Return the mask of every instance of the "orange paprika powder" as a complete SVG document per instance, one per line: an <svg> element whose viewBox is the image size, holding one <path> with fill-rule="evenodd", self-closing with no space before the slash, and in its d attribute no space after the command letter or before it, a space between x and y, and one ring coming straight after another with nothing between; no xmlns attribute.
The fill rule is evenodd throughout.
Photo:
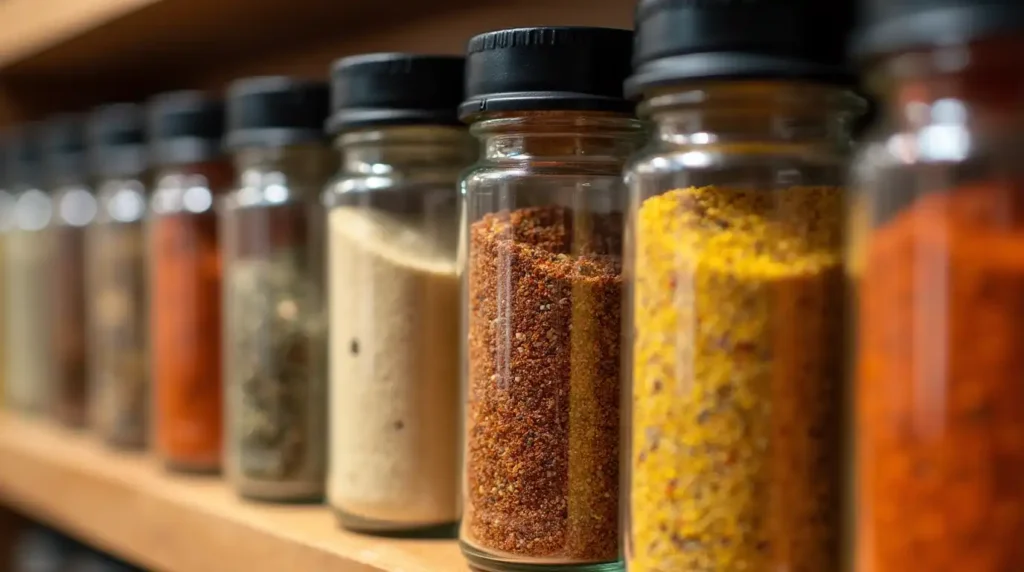
<svg viewBox="0 0 1024 572"><path fill-rule="evenodd" d="M157 454L169 468L193 472L214 472L220 469L222 435L221 330L221 260L215 204L221 191L228 189L234 177L229 163L220 159L221 105L192 92L168 95L151 110L151 132L156 132L155 158L158 168L150 204L149 234L151 354L154 389L154 435ZM169 130L165 144L161 147L160 135ZM176 138L185 138L185 144L176 144Z"/></svg>
<svg viewBox="0 0 1024 572"><path fill-rule="evenodd" d="M882 572L902 570L996 572L1024 569L1024 477L1024 215L1024 203L1007 204L1007 197L1024 198L1024 187L1011 192L1004 187L982 185L924 197L872 235L864 263L865 280L861 286L858 389L858 452L863 570ZM1015 217L1012 227L992 224L1009 213Z"/></svg>

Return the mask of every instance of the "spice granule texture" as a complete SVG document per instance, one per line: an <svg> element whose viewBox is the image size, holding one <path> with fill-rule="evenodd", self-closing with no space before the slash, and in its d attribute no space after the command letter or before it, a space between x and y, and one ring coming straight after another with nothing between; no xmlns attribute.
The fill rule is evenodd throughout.
<svg viewBox="0 0 1024 572"><path fill-rule="evenodd" d="M838 564L839 438L843 290L841 268L842 193L838 188L804 187L776 190L755 190L706 187L678 189L646 199L640 206L636 228L632 412L627 563L631 572L722 571L726 570L812 572L834 570Z"/></svg>
<svg viewBox="0 0 1024 572"><path fill-rule="evenodd" d="M617 553L620 322L621 294L621 215L598 215L554 207L539 207L485 215L471 226L469 276L469 383L467 437L467 504L463 540L486 551L526 557L595 561L615 560Z"/></svg>
<svg viewBox="0 0 1024 572"><path fill-rule="evenodd" d="M1024 528L1024 376L1024 238L1019 191L1001 183L954 189L921 197L868 235L863 273L859 278L860 301L857 364L857 478L861 508L858 520L858 557L867 571L894 572L906 570L996 572L1024 569L1024 549L1019 538Z"/></svg>

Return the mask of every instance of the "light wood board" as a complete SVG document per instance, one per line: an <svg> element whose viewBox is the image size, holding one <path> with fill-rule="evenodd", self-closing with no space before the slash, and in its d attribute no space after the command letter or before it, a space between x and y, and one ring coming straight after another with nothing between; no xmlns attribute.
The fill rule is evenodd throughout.
<svg viewBox="0 0 1024 572"><path fill-rule="evenodd" d="M8 413L0 413L0 501L78 538L148 568L166 572L279 572L283 571L422 572L459 572L467 569L454 541L389 539L359 535L340 530L327 507L261 504L239 500L219 478L168 475L147 455L109 451L89 436L58 428L43 421L20 419Z"/></svg>

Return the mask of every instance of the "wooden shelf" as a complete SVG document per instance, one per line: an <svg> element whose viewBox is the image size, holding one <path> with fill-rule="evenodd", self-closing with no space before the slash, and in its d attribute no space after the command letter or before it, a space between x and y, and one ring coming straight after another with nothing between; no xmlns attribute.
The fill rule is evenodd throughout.
<svg viewBox="0 0 1024 572"><path fill-rule="evenodd" d="M145 567L166 572L221 572L241 569L250 572L279 572L283 570L375 572L456 572L467 569L454 541L387 539L352 534L339 529L327 508L320 506L271 505L240 501L218 478L166 475L149 456L109 451L89 437L33 420L25 420L0 412L0 501L26 514Z"/></svg>

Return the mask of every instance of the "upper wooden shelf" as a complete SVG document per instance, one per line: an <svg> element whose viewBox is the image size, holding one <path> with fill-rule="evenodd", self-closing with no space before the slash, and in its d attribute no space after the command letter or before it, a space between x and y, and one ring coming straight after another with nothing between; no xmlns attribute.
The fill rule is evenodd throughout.
<svg viewBox="0 0 1024 572"><path fill-rule="evenodd" d="M271 505L241 501L216 477L192 477L166 474L146 455L115 452L105 449L88 436L60 429L38 421L21 419L0 412L0 501L81 539L145 567L168 572L222 572L226 570L244 570L248 572L279 572L283 570L378 572L457 572L467 569L454 541L389 539L358 535L340 530L328 509L322 506Z"/></svg>
<svg viewBox="0 0 1024 572"><path fill-rule="evenodd" d="M137 82L137 76L178 74L264 53L274 53L334 37L364 33L432 14L436 14L470 5L473 0L392 0L384 2L361 0L0 0L0 76L33 79L72 75L98 77L108 81Z"/></svg>

